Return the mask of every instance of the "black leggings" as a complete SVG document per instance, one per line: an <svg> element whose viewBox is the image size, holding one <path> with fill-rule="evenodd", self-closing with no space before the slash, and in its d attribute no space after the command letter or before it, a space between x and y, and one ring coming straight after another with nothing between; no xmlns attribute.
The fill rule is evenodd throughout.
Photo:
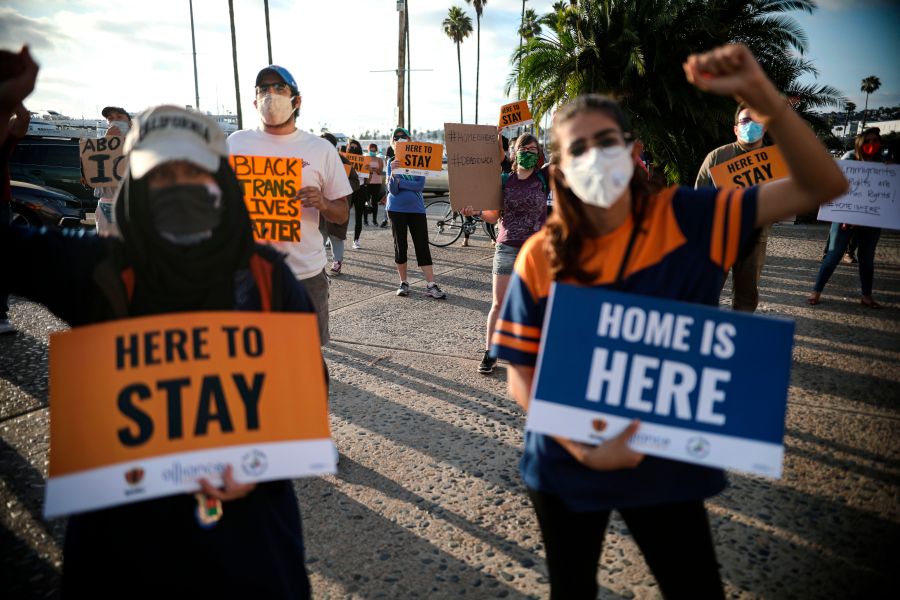
<svg viewBox="0 0 900 600"><path fill-rule="evenodd" d="M375 184L366 184L366 190L368 198L368 208L372 214L373 224L378 224L377 218L379 203L381 199L382 185L380 182Z"/></svg>
<svg viewBox="0 0 900 600"><path fill-rule="evenodd" d="M724 597L706 511L702 500L638 508L618 509L641 551L665 598L669 600L686 598L720 599ZM550 600L595 600L598 591L597 570L610 511L580 513L569 510L558 496L529 490L529 495L537 515L544 543L551 585Z"/></svg>
<svg viewBox="0 0 900 600"><path fill-rule="evenodd" d="M361 188L352 194L351 199L355 214L354 235L354 242L359 240L363 225L363 219L366 213L366 195L364 190Z"/></svg>
<svg viewBox="0 0 900 600"><path fill-rule="evenodd" d="M412 237L418 266L421 267L433 265L428 242L427 221L425 213L407 213L390 211L389 214L394 243L396 264L405 264L407 260L407 229Z"/></svg>

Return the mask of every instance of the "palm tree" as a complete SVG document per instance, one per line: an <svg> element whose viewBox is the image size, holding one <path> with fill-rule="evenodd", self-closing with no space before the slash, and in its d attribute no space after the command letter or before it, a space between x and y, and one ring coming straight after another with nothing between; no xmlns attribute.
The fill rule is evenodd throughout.
<svg viewBox="0 0 900 600"><path fill-rule="evenodd" d="M794 102L796 109L817 128L825 126L824 120L814 120L813 110L825 106L843 106L846 100L833 86L799 83L800 76L817 73L811 62L803 57L808 40L799 24L784 13L794 10L812 12L816 6L815 0L723 0L712 4L703 0L608 0L604 1L557 3L552 12L539 20L545 29L519 46L511 58L512 71L507 79L506 94L515 85L521 85L520 97L532 98L530 105L536 122L555 107L585 92L605 93L617 99L632 121L635 130L671 182L690 182L708 150L729 141L734 104L730 99L701 94L685 80L681 64L689 54L730 42L742 42L749 46L777 87Z"/></svg>
<svg viewBox="0 0 900 600"><path fill-rule="evenodd" d="M460 8L455 6L449 9L448 15L443 21L442 26L445 33L455 43L457 48L459 75L460 117L460 122L464 123L463 114L462 91L461 60L460 45L464 39L470 35L473 31L471 18Z"/></svg>
<svg viewBox="0 0 900 600"><path fill-rule="evenodd" d="M845 123L844 134L845 146L846 148L846 141L849 136L849 122L852 113L856 110L857 106L852 102L849 101L845 103L845 110L847 111L847 115Z"/></svg>
<svg viewBox="0 0 900 600"><path fill-rule="evenodd" d="M541 34L542 28L537 13L532 9L526 9L519 31L520 36L527 41Z"/></svg>
<svg viewBox="0 0 900 600"><path fill-rule="evenodd" d="M862 79L860 91L865 92L866 94L866 101L861 129L864 129L866 124L868 99L870 94L878 90L881 86L880 79L876 76L872 75Z"/></svg>
<svg viewBox="0 0 900 600"><path fill-rule="evenodd" d="M477 51L476 74L476 95L475 118L475 123L478 124L479 104L480 74L480 22L482 15L484 6L487 4L487 0L465 0L467 4L471 4L475 7L476 15L477 39Z"/></svg>

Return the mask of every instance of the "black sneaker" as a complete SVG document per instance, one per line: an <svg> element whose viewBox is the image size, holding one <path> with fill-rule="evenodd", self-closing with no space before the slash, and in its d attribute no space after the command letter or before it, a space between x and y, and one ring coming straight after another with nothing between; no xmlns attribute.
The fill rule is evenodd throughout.
<svg viewBox="0 0 900 600"><path fill-rule="evenodd" d="M438 299L446 299L446 293L442 291L440 287L436 283L428 284L425 294L433 298Z"/></svg>
<svg viewBox="0 0 900 600"><path fill-rule="evenodd" d="M403 280L400 285L396 292L397 296L405 297L409 295L409 284Z"/></svg>
<svg viewBox="0 0 900 600"><path fill-rule="evenodd" d="M481 362L478 367L478 372L482 374L488 374L492 373L496 364L497 359L491 357L489 351L485 351Z"/></svg>
<svg viewBox="0 0 900 600"><path fill-rule="evenodd" d="M388 223L386 219L381 223L380 227L383 228L387 228L387 225Z"/></svg>

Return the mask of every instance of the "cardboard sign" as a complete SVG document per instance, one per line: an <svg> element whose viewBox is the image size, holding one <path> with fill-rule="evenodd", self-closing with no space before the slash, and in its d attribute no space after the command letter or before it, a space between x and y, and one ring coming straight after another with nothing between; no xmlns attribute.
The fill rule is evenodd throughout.
<svg viewBox="0 0 900 600"><path fill-rule="evenodd" d="M521 126L528 125L533 123L533 118L526 100L521 100L516 102L505 105L501 107L499 122L498 126L502 129Z"/></svg>
<svg viewBox="0 0 900 600"><path fill-rule="evenodd" d="M364 178L368 178L371 169L369 169L371 157L364 155L360 155L349 153L343 153L342 151L341 155L350 161L351 165L356 168L357 173ZM349 177L349 168L347 173Z"/></svg>
<svg viewBox="0 0 900 600"><path fill-rule="evenodd" d="M396 159L400 161L401 165L396 171L401 174L417 175L424 176L433 175L442 171L443 145L439 144L420 142L398 142L395 149Z"/></svg>
<svg viewBox="0 0 900 600"><path fill-rule="evenodd" d="M717 188L722 189L745 188L761 184L765 182L779 179L789 176L789 171L777 146L767 146L756 150L752 150L729 161L716 166L710 169L710 173Z"/></svg>
<svg viewBox="0 0 900 600"><path fill-rule="evenodd" d="M447 149L450 201L454 210L460 210L468 205L480 210L499 210L502 205L500 150L496 128L491 126L471 125L444 123L444 130Z"/></svg>
<svg viewBox="0 0 900 600"><path fill-rule="evenodd" d="M641 426L628 445L647 454L712 467L731 468L779 479L782 472L784 427L794 325L792 321L637 295L556 283L551 291L526 429L595 444L621 433L633 418L641 419Z"/></svg>
<svg viewBox="0 0 900 600"><path fill-rule="evenodd" d="M87 184L92 188L103 187L117 187L127 172L127 159L123 154L123 137L112 136L101 138L84 138L79 141L79 146L81 166Z"/></svg>
<svg viewBox="0 0 900 600"><path fill-rule="evenodd" d="M335 472L335 464L327 417L326 392L315 314L235 312L181 313L115 321L50 335L51 437L49 476L46 489L45 516L52 517L199 490L198 477L220 486L222 470L230 463L239 482L274 480Z"/></svg>
<svg viewBox="0 0 900 600"><path fill-rule="evenodd" d="M850 185L850 191L845 195L820 207L818 215L819 220L890 229L900 230L900 165L846 160L837 161Z"/></svg>
<svg viewBox="0 0 900 600"><path fill-rule="evenodd" d="M253 225L254 237L257 241L290 242L299 242L301 238L301 200L296 197L302 186L302 159L295 157L273 157L232 155L228 158L242 188L245 201Z"/></svg>

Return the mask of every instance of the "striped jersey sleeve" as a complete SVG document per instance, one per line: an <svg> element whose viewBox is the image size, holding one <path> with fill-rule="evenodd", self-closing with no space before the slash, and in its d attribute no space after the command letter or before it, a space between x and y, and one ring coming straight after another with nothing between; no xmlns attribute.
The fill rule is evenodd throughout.
<svg viewBox="0 0 900 600"><path fill-rule="evenodd" d="M700 247L714 265L727 272L741 254L742 250L756 239L757 194L758 187L731 189L704 188L695 190L683 187L678 189L673 201L673 208L680 227L690 243Z"/></svg>

